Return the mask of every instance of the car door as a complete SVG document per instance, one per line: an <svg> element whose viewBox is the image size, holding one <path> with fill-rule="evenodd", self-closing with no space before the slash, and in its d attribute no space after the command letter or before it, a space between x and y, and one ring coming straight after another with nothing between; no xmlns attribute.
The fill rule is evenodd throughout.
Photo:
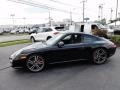
<svg viewBox="0 0 120 90"><path fill-rule="evenodd" d="M84 53L82 58L89 59L92 55L92 51L95 46L96 48L97 43L96 45L96 41L99 41L98 38L95 37L90 35L84 34L82 34L81 37L81 43L83 43L84 47L84 51L85 55Z"/></svg>
<svg viewBox="0 0 120 90"><path fill-rule="evenodd" d="M34 34L35 40L39 40L38 41L42 40L42 33L44 32L42 28L40 28L36 29L36 32Z"/></svg>
<svg viewBox="0 0 120 90"><path fill-rule="evenodd" d="M81 54L83 54L83 50L84 48L82 44L81 45L79 44L74 44L74 35L72 34L73 35L69 34L71 35L67 35L60 40L59 43L60 41L64 42L64 46L60 47L56 46L52 47L50 51L49 49L48 59L49 57L50 62L61 62L66 61L75 60L80 58Z"/></svg>
<svg viewBox="0 0 120 90"><path fill-rule="evenodd" d="M41 36L42 38L42 40L46 41L48 36L50 36L52 31L54 31L50 28L43 28L43 32L44 31Z"/></svg>

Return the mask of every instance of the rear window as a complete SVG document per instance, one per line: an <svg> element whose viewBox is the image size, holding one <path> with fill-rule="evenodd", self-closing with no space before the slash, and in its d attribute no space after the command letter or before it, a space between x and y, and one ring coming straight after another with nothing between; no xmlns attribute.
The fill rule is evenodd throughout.
<svg viewBox="0 0 120 90"><path fill-rule="evenodd" d="M67 30L63 27L56 27L54 28L58 31L64 31Z"/></svg>
<svg viewBox="0 0 120 90"><path fill-rule="evenodd" d="M97 41L100 41L100 39L96 37L89 35L82 35L81 40L82 38L81 42L84 43L89 43Z"/></svg>

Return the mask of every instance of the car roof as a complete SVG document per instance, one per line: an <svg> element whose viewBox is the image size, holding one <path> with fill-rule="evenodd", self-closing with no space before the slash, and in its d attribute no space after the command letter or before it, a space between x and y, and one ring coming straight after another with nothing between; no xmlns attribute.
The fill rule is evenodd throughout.
<svg viewBox="0 0 120 90"><path fill-rule="evenodd" d="M101 37L95 35L87 34L83 32L60 32L63 34L78 34L87 35L99 38Z"/></svg>

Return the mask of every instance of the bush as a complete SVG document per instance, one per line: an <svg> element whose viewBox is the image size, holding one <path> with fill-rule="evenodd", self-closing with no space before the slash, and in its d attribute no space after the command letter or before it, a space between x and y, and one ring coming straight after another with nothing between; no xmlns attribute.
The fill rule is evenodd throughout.
<svg viewBox="0 0 120 90"><path fill-rule="evenodd" d="M115 43L120 44L120 35L114 35L116 36L112 36L112 41Z"/></svg>
<svg viewBox="0 0 120 90"><path fill-rule="evenodd" d="M100 36L101 37L108 38L107 35L107 30L97 29L93 29L95 30L92 30L93 35Z"/></svg>

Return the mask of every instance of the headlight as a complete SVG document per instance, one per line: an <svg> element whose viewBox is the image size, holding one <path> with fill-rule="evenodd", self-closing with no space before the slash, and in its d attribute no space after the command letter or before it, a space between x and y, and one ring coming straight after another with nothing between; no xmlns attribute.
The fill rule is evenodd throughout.
<svg viewBox="0 0 120 90"><path fill-rule="evenodd" d="M15 61L20 54L22 50L19 50L17 51L10 56L11 57L9 58L13 60L14 59Z"/></svg>

